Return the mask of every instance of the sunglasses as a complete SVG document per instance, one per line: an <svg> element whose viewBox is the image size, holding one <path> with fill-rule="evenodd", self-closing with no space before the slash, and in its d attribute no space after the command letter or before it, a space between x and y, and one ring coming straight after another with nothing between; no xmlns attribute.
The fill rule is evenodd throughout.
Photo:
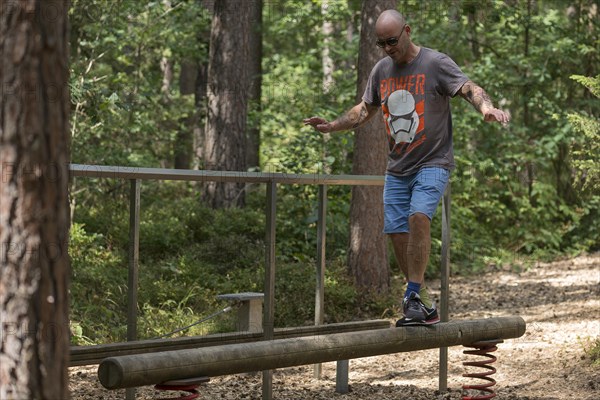
<svg viewBox="0 0 600 400"><path fill-rule="evenodd" d="M406 25L404 25L401 32L399 36L395 37L391 37L384 40L378 40L376 41L376 45L381 48L383 48L387 45L388 46L393 47L397 45L402 35L405 30Z"/></svg>

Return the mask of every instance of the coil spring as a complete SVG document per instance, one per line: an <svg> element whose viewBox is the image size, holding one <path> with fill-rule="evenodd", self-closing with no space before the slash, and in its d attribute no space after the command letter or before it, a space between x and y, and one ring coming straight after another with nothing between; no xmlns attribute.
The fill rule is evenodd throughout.
<svg viewBox="0 0 600 400"><path fill-rule="evenodd" d="M161 398L156 400L191 400L195 399L199 397L199 392L195 389L197 389L199 385L170 385L160 384L155 386L155 390L166 391L184 391L190 394L179 397L167 398Z"/></svg>
<svg viewBox="0 0 600 400"><path fill-rule="evenodd" d="M463 354L482 356L486 358L482 360L462 362L464 366L484 368L487 371L466 373L462 377L474 378L484 380L485 383L474 384L470 385L463 385L463 395L462 400L472 400L491 399L497 396L492 388L496 383L495 379L489 377L497 371L493 366L489 365L495 362L497 358L493 354L488 354L497 350L497 344L503 342L502 340L489 340L477 342L465 347L474 348L474 350L465 350ZM476 390L481 393L472 396L464 393L469 390Z"/></svg>

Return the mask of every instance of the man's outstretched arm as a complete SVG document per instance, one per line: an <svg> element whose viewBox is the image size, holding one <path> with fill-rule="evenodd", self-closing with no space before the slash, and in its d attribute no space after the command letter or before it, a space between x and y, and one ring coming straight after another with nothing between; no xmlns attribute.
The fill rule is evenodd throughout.
<svg viewBox="0 0 600 400"><path fill-rule="evenodd" d="M474 106L474 108L484 116L484 120L488 122L493 122L495 121L505 125L510 121L510 113L495 108L489 96L485 91L485 90L470 80L463 85L459 91L459 95Z"/></svg>
<svg viewBox="0 0 600 400"><path fill-rule="evenodd" d="M378 107L367 104L363 101L362 102L353 107L343 115L335 120L330 122L320 117L312 117L303 120L304 124L313 126L317 130L323 133L346 130L355 129L362 125L375 115L378 110Z"/></svg>

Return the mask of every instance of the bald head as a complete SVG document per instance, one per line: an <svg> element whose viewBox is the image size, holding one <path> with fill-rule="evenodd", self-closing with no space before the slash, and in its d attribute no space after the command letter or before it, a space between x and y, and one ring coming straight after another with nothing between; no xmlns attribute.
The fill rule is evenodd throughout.
<svg viewBox="0 0 600 400"><path fill-rule="evenodd" d="M382 11L375 24L375 33L377 37L377 45L385 50L387 55L392 58L394 62L400 65L407 63L416 57L420 48L413 44L410 36L411 30L410 26L406 22L405 18L401 13L393 9Z"/></svg>
<svg viewBox="0 0 600 400"><path fill-rule="evenodd" d="M393 9L389 9L391 10L386 10L381 13L376 22L376 29L379 28L381 29L400 28L406 24L405 18L401 13Z"/></svg>

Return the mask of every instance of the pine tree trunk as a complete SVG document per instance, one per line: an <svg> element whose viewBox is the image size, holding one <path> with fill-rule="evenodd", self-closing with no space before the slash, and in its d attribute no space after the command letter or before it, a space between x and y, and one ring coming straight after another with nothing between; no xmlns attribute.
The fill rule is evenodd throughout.
<svg viewBox="0 0 600 400"><path fill-rule="evenodd" d="M192 168L197 169L203 164L204 152L204 146L206 130L206 124L205 119L207 110L202 106L207 95L208 63L203 61L199 64L195 84L194 103L197 116L193 131L193 155Z"/></svg>
<svg viewBox="0 0 600 400"><path fill-rule="evenodd" d="M352 190L352 197L350 213L350 222L351 226L348 265L358 287L364 291L389 292L390 278L389 261L387 253L387 240L383 232L383 208L382 187L356 186ZM353 174L382 175L385 171L388 150L382 116L376 115L365 125L355 131L354 139ZM396 8L397 2L393 0L364 0L362 6L357 91L357 102L361 101L370 71L375 64L384 54L374 43L376 39L375 23L380 13L387 9Z"/></svg>
<svg viewBox="0 0 600 400"><path fill-rule="evenodd" d="M189 169L192 163L193 145L193 134L197 124L198 114L196 109L188 116L180 119L180 127L178 130L174 147L174 168L179 169ZM198 63L191 60L182 60L180 69L179 84L179 88L181 96L191 95L195 95L196 79L198 75Z"/></svg>
<svg viewBox="0 0 600 400"><path fill-rule="evenodd" d="M210 170L246 171L246 133L248 94L248 60L250 25L248 16L250 11L250 1L223 0L215 3L211 32L207 95L208 110L204 149L204 168ZM222 183L210 182L205 185L204 200L214 208L244 206L244 183Z"/></svg>
<svg viewBox="0 0 600 400"><path fill-rule="evenodd" d="M251 21L249 43L249 77L250 81L249 88L249 111L253 116L252 120L249 119L247 139L247 167L258 167L260 160L259 154L260 148L260 116L262 109L261 105L262 85L262 27L262 0L254 0L250 2L251 8Z"/></svg>
<svg viewBox="0 0 600 400"><path fill-rule="evenodd" d="M192 155L191 168L197 169L203 166L205 136L206 132L206 115L207 111L205 107L202 107L205 101L207 94L208 70L209 60L199 60L196 73L194 91L195 119L192 132ZM197 40L203 43L207 42L210 47L211 26L206 29L204 29L197 33ZM210 15L214 14L214 0L196 0Z"/></svg>
<svg viewBox="0 0 600 400"><path fill-rule="evenodd" d="M335 82L333 77L334 67L334 62L331 56L331 48L334 44L333 42L334 26L328 16L329 10L329 4L328 0L323 0L321 7L321 11L323 22L321 29L323 36L323 47L321 52L321 56L323 73L323 91L326 93L332 90Z"/></svg>
<svg viewBox="0 0 600 400"><path fill-rule="evenodd" d="M0 20L0 47L2 55L0 74L3 90L0 100L0 316L1 325L0 358L0 399L69 399L67 370L69 349L68 298L69 259L67 253L69 220L68 203L69 121L67 1L30 0L2 2Z"/></svg>
<svg viewBox="0 0 600 400"><path fill-rule="evenodd" d="M528 95L531 90L529 83L530 76L530 72L526 71L526 83L523 87L523 125L527 131L531 128L530 113ZM528 191L528 197L531 204L535 207L536 203L536 199L533 195L533 185L535 178L535 166L533 161L528 160L526 163L527 185ZM524 57L527 61L529 57L530 37L530 28L532 0L526 0L527 12L527 16L525 24L524 39ZM534 147L534 140L531 134L527 132L528 138L527 140L529 149Z"/></svg>

